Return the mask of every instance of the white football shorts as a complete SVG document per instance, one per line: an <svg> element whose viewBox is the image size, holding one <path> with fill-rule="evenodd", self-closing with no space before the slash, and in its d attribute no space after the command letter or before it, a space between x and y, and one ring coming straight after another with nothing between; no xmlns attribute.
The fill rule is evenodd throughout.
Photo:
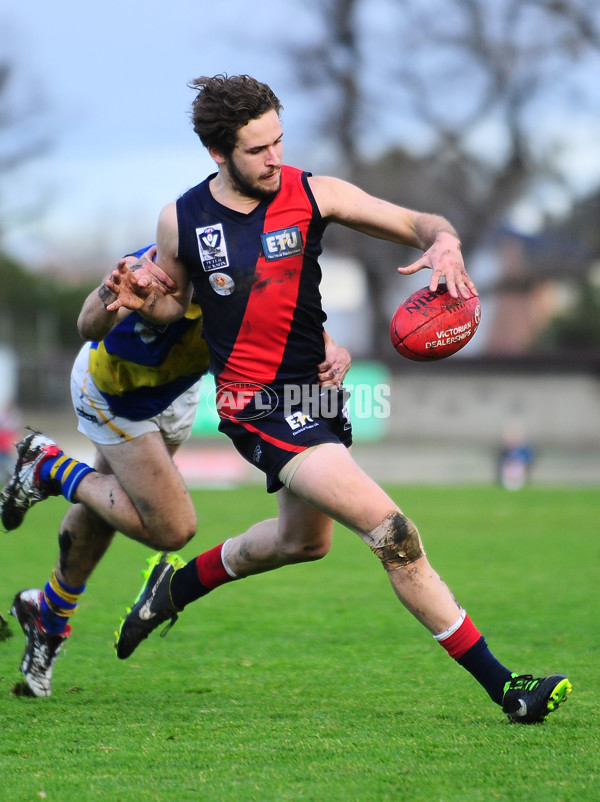
<svg viewBox="0 0 600 802"><path fill-rule="evenodd" d="M160 432L166 444L175 445L184 443L190 436L199 400L199 381L194 384L161 413L151 418L137 421L118 415L113 411L96 386L89 371L89 352L92 344L88 342L83 346L74 362L71 374L71 393L73 406L78 418L78 430L93 442L102 445L119 444L150 432Z"/></svg>

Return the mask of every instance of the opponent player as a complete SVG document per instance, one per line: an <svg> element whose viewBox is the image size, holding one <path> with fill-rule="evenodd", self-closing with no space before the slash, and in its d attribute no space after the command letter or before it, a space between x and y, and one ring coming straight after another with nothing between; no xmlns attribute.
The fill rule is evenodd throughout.
<svg viewBox="0 0 600 802"><path fill-rule="evenodd" d="M72 397L80 431L94 443L96 451L94 466L106 489L93 497L86 488L96 475L87 465L75 464L72 473L81 472L83 479L70 498L78 500L68 510L59 528L59 554L54 570L43 591L33 588L16 593L11 612L18 619L27 640L21 668L29 692L35 696L50 696L53 666L71 627L69 623L92 572L108 548L117 529L126 528L128 521L118 517L123 507L135 509L140 524L127 532L153 548L179 549L196 531L196 513L182 478L171 457L190 434L197 407L199 378L208 370L208 350L202 334L202 313L197 303L191 303L184 317L166 326L155 326L131 310L107 311L106 305L117 297L103 283L86 298L78 319L78 331L86 341L74 363L71 378ZM173 283L152 261L156 250L154 246L122 260L119 264L133 268L145 293L151 279L159 292L166 292ZM321 382L339 381L350 367L350 355L324 332L328 358L319 366ZM1 495L3 524L10 530L21 521L25 512L14 476ZM19 446L18 476L22 477L30 454L49 441L40 434L31 434ZM63 457L65 468L74 462ZM51 446L47 452L56 454L57 448Z"/></svg>

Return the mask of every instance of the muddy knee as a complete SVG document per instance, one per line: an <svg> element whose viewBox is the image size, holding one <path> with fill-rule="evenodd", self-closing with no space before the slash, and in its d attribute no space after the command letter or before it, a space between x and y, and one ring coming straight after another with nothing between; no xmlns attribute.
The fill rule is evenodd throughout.
<svg viewBox="0 0 600 802"><path fill-rule="evenodd" d="M368 545L380 560L385 570L389 572L406 566L416 561L424 555L421 541L417 527L411 520L398 511L389 515L382 523L369 533Z"/></svg>

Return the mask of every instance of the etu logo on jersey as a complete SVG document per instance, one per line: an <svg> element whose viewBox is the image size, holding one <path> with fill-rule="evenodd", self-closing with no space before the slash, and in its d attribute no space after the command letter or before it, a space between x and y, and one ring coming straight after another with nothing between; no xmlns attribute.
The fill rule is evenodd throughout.
<svg viewBox="0 0 600 802"><path fill-rule="evenodd" d="M303 250L302 234L297 226L261 234L262 243L264 256L267 261L271 261L301 254Z"/></svg>

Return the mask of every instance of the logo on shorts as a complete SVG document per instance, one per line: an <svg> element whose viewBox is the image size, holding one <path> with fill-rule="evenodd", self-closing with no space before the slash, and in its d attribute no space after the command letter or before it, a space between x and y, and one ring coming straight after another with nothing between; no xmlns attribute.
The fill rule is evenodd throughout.
<svg viewBox="0 0 600 802"><path fill-rule="evenodd" d="M302 253L303 249L303 244L302 235L298 226L291 227L261 234L262 243L264 256L267 261L272 261L297 255Z"/></svg>
<svg viewBox="0 0 600 802"><path fill-rule="evenodd" d="M77 415L95 424L99 424L100 422L97 416L91 413L88 413L84 408L77 407L75 411L76 411Z"/></svg>
<svg viewBox="0 0 600 802"><path fill-rule="evenodd" d="M209 276L209 281L212 288L216 293L223 296L227 296L232 294L235 288L235 284L232 277L227 274L219 272L220 273L214 273Z"/></svg>
<svg viewBox="0 0 600 802"><path fill-rule="evenodd" d="M260 462L262 455L262 450L260 444L257 444L253 452L252 459L252 460L256 465Z"/></svg>
<svg viewBox="0 0 600 802"><path fill-rule="evenodd" d="M266 417L274 411L278 404L278 395L270 388L254 382L233 382L219 385L209 399L221 419L234 419L246 421L259 419Z"/></svg>
<svg viewBox="0 0 600 802"><path fill-rule="evenodd" d="M293 432L297 432L299 430L304 430L312 428L316 425L313 419L307 414L300 410L298 410L287 416L285 419Z"/></svg>
<svg viewBox="0 0 600 802"><path fill-rule="evenodd" d="M226 243L222 223L217 223L210 226L200 228L196 228L196 232L200 259L205 272L229 267L229 263Z"/></svg>

